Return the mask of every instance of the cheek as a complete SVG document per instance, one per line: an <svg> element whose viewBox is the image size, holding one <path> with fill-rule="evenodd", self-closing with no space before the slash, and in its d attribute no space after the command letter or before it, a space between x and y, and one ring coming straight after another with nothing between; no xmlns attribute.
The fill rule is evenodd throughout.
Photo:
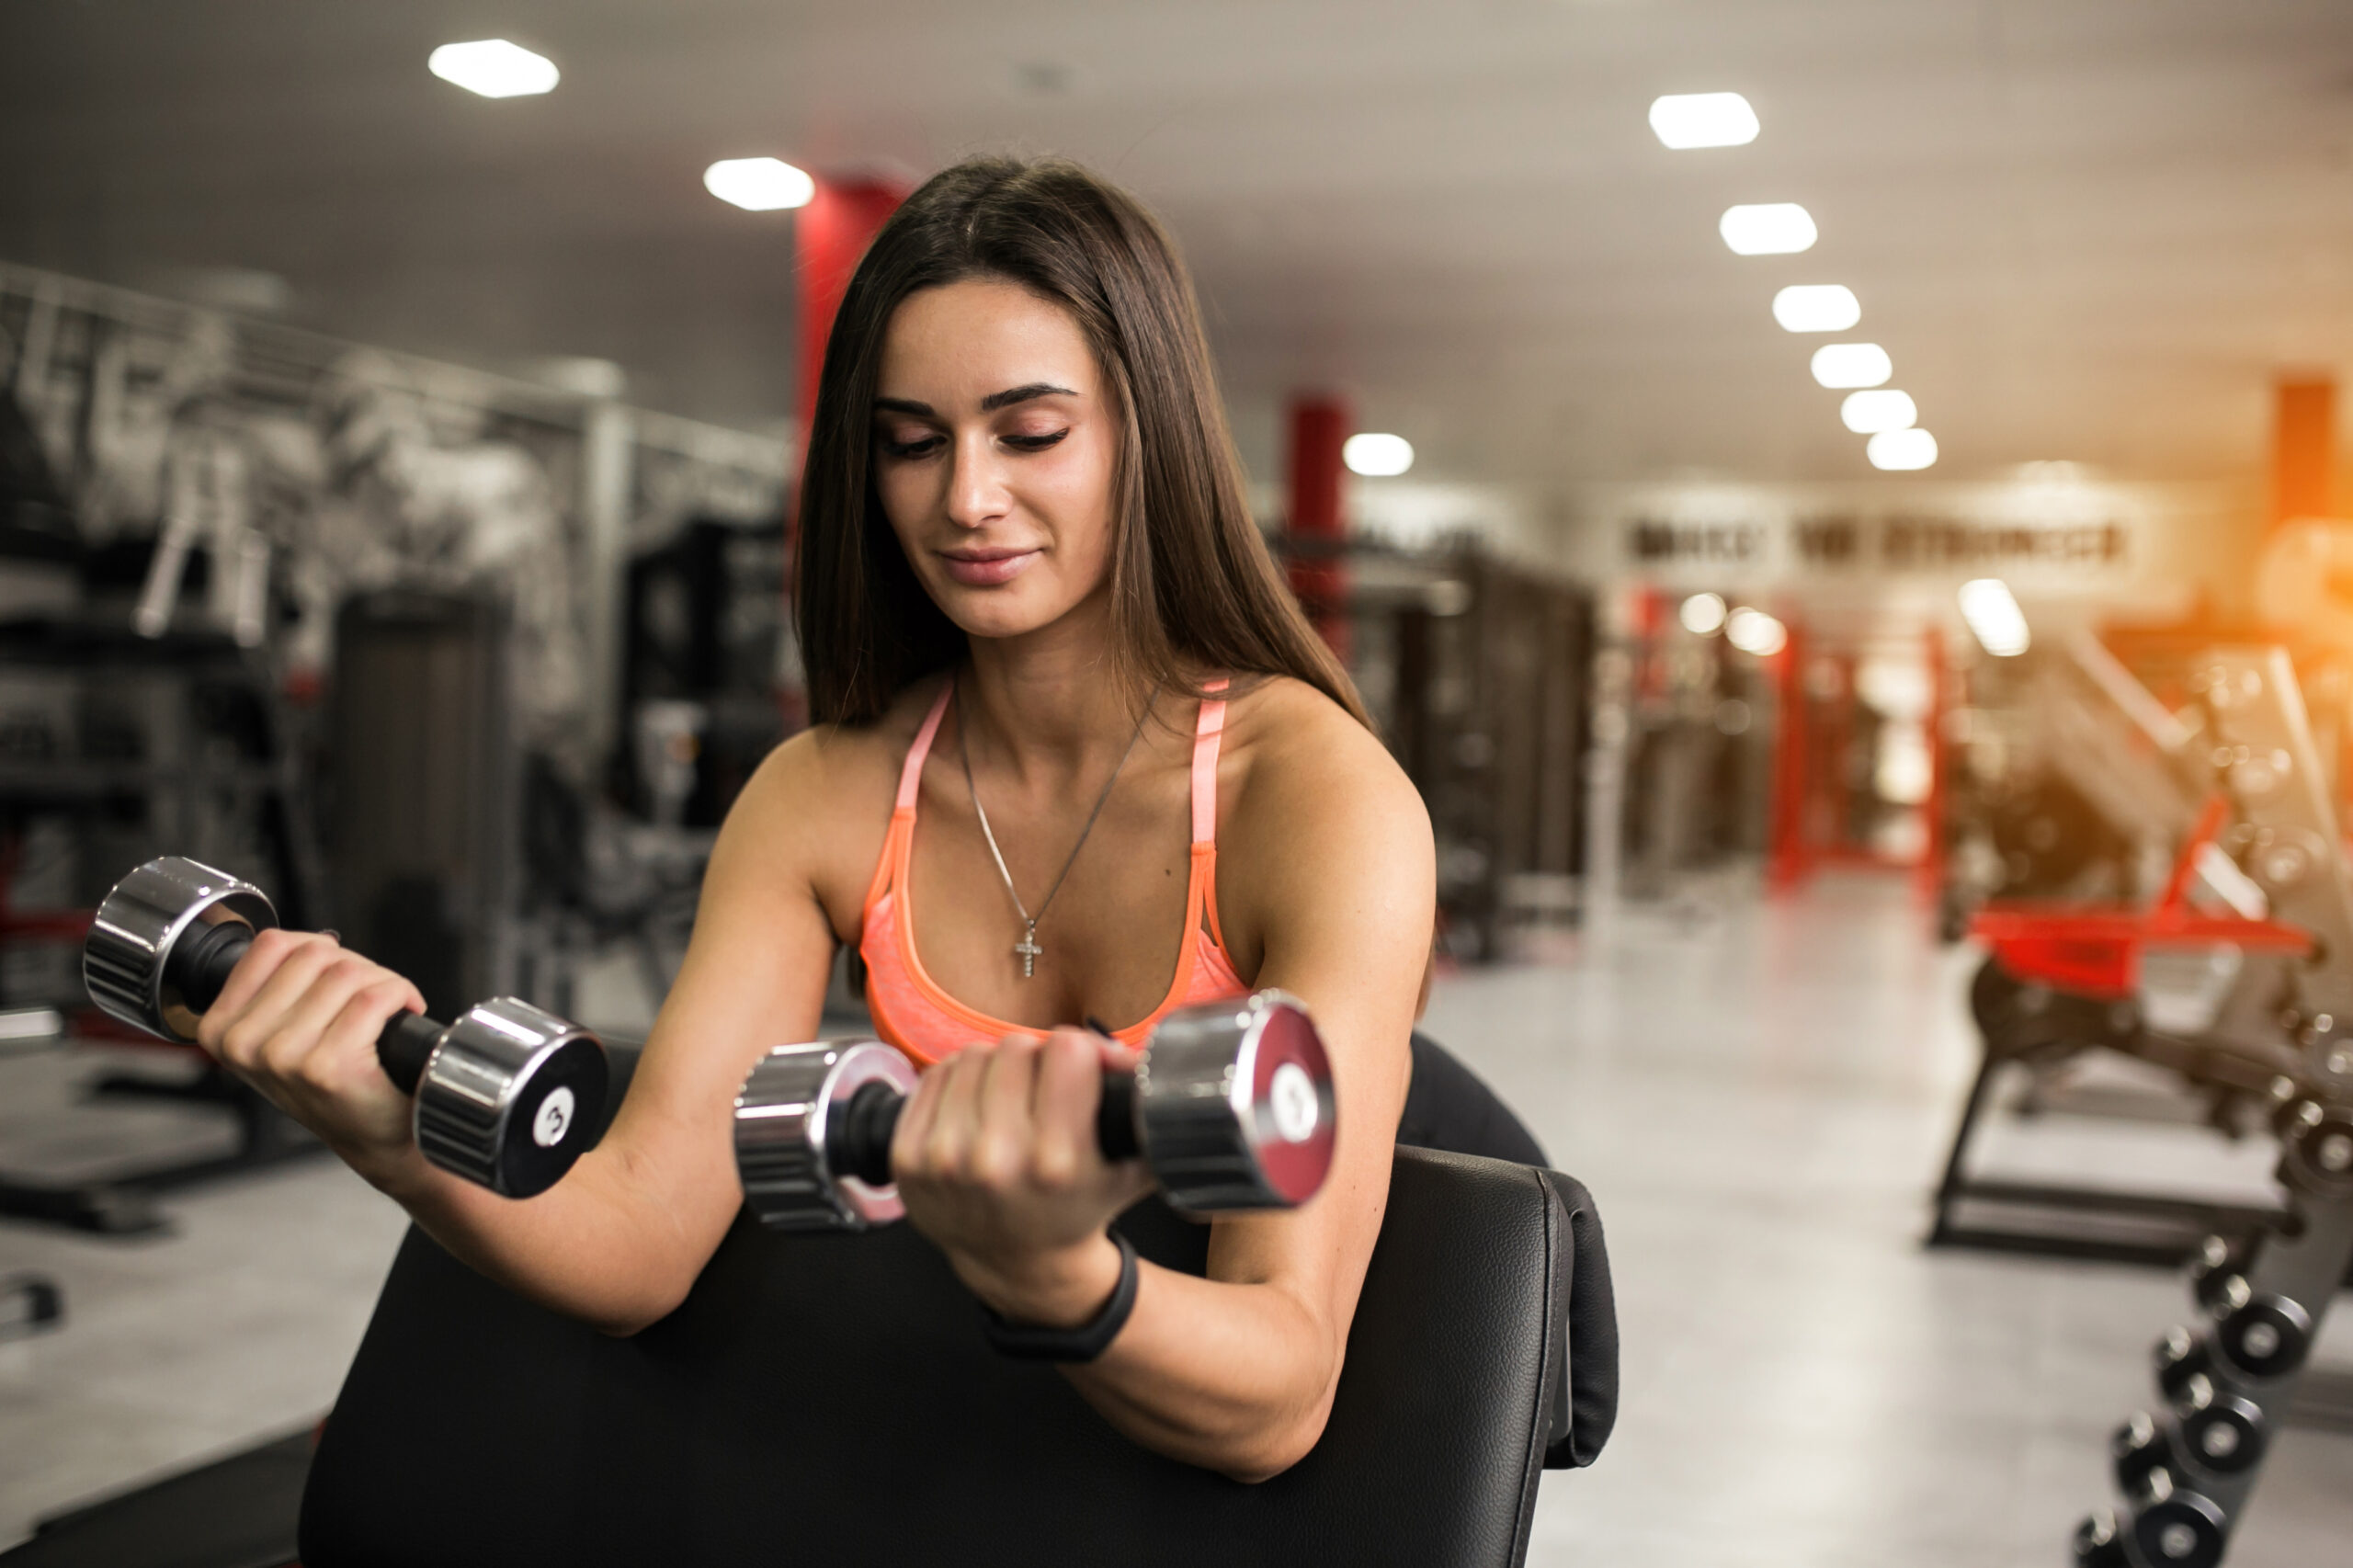
<svg viewBox="0 0 2353 1568"><path fill-rule="evenodd" d="M1036 477L1035 504L1040 512L1051 519L1058 547L1066 562L1094 568L1108 558L1112 523L1112 464L1100 450L1084 449L1068 454L1055 453L1061 460L1042 468Z"/></svg>
<svg viewBox="0 0 2353 1568"><path fill-rule="evenodd" d="M926 514L934 500L922 470L915 465L878 460L872 472L875 494L889 524L904 544Z"/></svg>

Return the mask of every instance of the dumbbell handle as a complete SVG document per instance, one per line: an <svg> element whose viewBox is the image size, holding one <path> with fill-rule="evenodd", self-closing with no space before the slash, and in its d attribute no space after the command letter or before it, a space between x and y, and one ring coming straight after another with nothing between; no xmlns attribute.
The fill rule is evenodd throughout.
<svg viewBox="0 0 2353 1568"><path fill-rule="evenodd" d="M217 999L237 963L253 946L254 931L241 923L225 922L189 935L172 949L166 969L192 1010L202 1014ZM415 1095L430 1055L448 1026L422 1015L403 1010L383 1027L377 1042L378 1060L386 1074L404 1094Z"/></svg>
<svg viewBox="0 0 2353 1568"><path fill-rule="evenodd" d="M871 1080L855 1090L828 1131L826 1148L827 1165L837 1176L849 1176L876 1187L892 1182L889 1152L906 1097L886 1083ZM1101 1103L1097 1119L1097 1142L1104 1159L1114 1162L1134 1158L1142 1152L1135 1119L1136 1079L1132 1071L1107 1068L1103 1074Z"/></svg>

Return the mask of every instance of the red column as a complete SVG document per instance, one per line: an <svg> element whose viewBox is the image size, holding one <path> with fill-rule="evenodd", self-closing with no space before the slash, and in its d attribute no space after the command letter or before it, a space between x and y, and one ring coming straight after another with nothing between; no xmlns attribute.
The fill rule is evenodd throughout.
<svg viewBox="0 0 2353 1568"><path fill-rule="evenodd" d="M1352 431L1351 411L1337 397L1309 395L1294 398L1290 410L1288 530L1296 547L1290 568L1290 584L1326 642L1345 662L1349 653L1347 620L1340 610L1347 588L1346 562L1336 552L1347 533L1342 511L1343 445Z"/></svg>
<svg viewBox="0 0 2353 1568"><path fill-rule="evenodd" d="M1811 862L1807 835L1808 752L1811 744L1803 678L1804 640L1800 627L1793 619L1788 624L1788 641L1781 652L1766 660L1776 687L1776 726L1768 830L1768 877L1770 891L1788 892L1805 880Z"/></svg>
<svg viewBox="0 0 2353 1568"><path fill-rule="evenodd" d="M1919 891L1933 905L1941 894L1946 869L1945 819L1947 801L1947 763L1944 724L1949 700L1947 660L1943 631L1933 625L1926 632L1925 655L1929 670L1931 699L1926 722L1931 774L1929 796L1924 806L1926 833L1924 855L1918 869Z"/></svg>
<svg viewBox="0 0 2353 1568"><path fill-rule="evenodd" d="M874 180L838 182L819 178L813 199L795 214L794 233L799 289L800 367L799 412L804 442L811 425L824 353L834 320L853 272L875 233L908 193L897 184Z"/></svg>
<svg viewBox="0 0 2353 1568"><path fill-rule="evenodd" d="M2280 381L2276 387L2272 526L2301 517L2320 517L2336 516L2333 490L2336 436L2335 386L2333 381Z"/></svg>

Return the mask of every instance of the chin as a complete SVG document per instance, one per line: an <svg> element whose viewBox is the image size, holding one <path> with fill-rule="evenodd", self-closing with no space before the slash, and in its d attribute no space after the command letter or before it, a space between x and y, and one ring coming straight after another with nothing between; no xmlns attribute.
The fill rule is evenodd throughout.
<svg viewBox="0 0 2353 1568"><path fill-rule="evenodd" d="M1017 637L1048 627L1075 606L1050 600L1047 596L1027 591L1027 585L1017 583L991 588L974 588L954 584L947 585L938 601L951 620L969 636L995 639Z"/></svg>

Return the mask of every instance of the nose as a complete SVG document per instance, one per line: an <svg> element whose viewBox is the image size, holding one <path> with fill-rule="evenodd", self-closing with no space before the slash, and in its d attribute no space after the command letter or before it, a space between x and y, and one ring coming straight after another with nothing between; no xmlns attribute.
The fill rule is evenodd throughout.
<svg viewBox="0 0 2353 1568"><path fill-rule="evenodd" d="M946 507L949 519L960 528L975 530L1006 516L1010 501L1003 483L999 461L988 432L983 431L959 437L954 443L947 483Z"/></svg>

